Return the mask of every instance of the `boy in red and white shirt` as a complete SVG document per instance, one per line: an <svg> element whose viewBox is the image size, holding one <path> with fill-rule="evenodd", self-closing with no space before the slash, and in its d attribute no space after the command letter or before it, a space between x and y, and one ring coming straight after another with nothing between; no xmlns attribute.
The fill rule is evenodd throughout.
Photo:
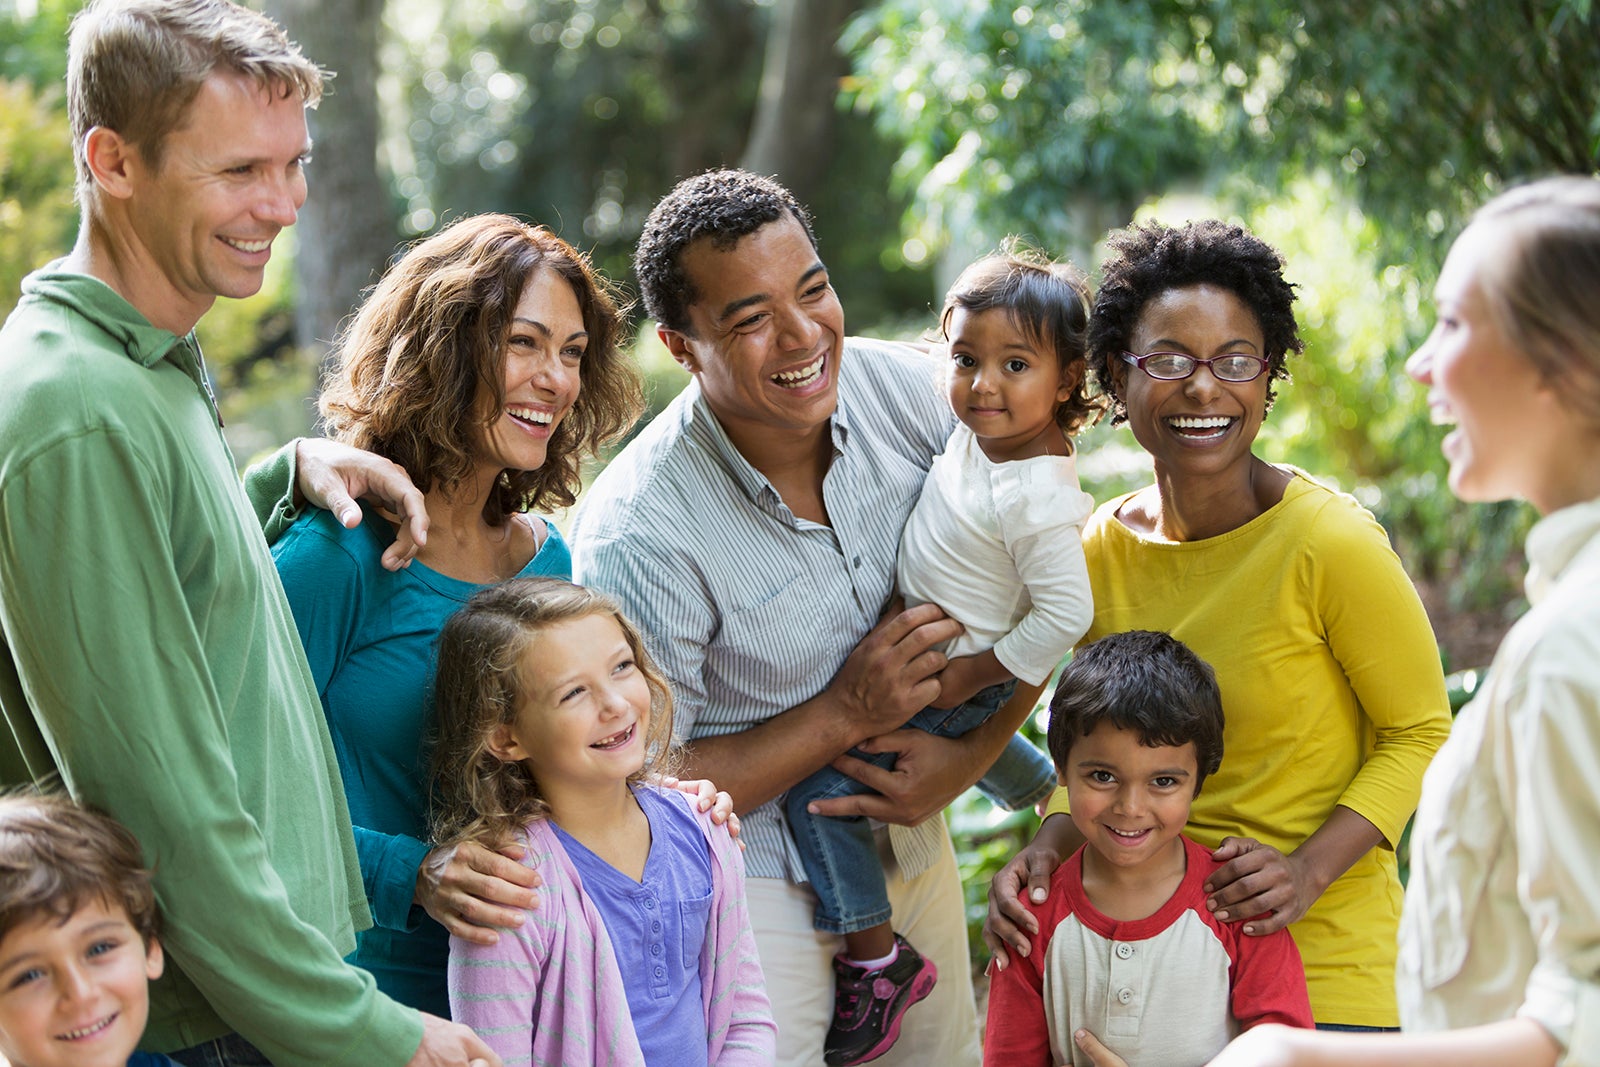
<svg viewBox="0 0 1600 1067"><path fill-rule="evenodd" d="M1244 935L1239 924L1220 922L1207 910L1202 885L1217 866L1206 849L1182 836L1192 799L1221 763L1223 724L1220 696L1211 668L1170 635L1133 630L1105 637L1077 653L1063 673L1051 703L1048 744L1062 785L1067 787L1073 823L1087 841L1054 875L1047 901L1034 907L1041 929L1027 958L1012 952L1010 964L992 975L985 1041L985 1064L1000 1067L1091 1063L1073 1038L1085 1029L1130 1065L1204 1065L1240 1031L1264 1022L1313 1026L1300 955L1286 929L1262 937Z"/></svg>

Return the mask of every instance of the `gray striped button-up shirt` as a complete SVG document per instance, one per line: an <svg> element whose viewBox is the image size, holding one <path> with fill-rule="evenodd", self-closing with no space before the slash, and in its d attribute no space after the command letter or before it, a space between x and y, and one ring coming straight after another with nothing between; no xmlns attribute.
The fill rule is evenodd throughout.
<svg viewBox="0 0 1600 1067"><path fill-rule="evenodd" d="M675 690L677 734L690 739L744 731L818 695L878 619L893 591L898 543L934 455L940 451L954 424L931 358L906 346L849 338L840 361L837 408L830 424L835 453L822 489L831 527L798 518L734 447L693 382L612 461L584 496L571 536L576 581L611 592L641 629ZM779 798L741 816L750 876L806 880ZM934 818L912 830L890 829L902 875L914 878L932 862L945 830Z"/></svg>

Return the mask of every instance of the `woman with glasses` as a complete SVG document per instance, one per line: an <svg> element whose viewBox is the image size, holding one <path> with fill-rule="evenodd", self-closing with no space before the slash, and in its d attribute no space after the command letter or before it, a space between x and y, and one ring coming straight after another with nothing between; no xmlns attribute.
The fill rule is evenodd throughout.
<svg viewBox="0 0 1600 1067"><path fill-rule="evenodd" d="M1600 412L1600 180L1577 176L1545 179L1504 193L1481 209L1450 250L1435 290L1438 323L1406 368L1426 390L1435 421L1453 425L1443 444L1452 492L1465 501L1527 500L1542 515L1527 539L1529 612L1505 636L1483 689L1463 712L1427 775L1412 837L1412 868L1400 938L1399 988L1406 1035L1323 1035L1262 1028L1231 1044L1213 1067L1311 1067L1357 1063L1374 1067L1594 1067L1600 1060L1600 749Z"/></svg>
<svg viewBox="0 0 1600 1067"><path fill-rule="evenodd" d="M1290 927L1303 956L1315 1019L1328 1028L1394 1028L1398 1023L1394 992L1395 938L1402 896L1393 849L1416 803L1423 771L1450 728L1448 705L1436 644L1421 604L1378 522L1358 504L1300 471L1259 458L1253 448L1291 354L1303 349L1278 253L1239 226L1208 219L1175 229L1151 223L1114 234L1089 328L1090 368L1154 463L1155 484L1105 503L1083 534L1096 610L1086 641L1137 628L1171 632L1213 665L1222 691L1226 727L1223 764L1194 802L1187 832L1226 862L1207 882L1208 907L1252 936ZM1005 965L1005 941L1024 953L1037 925L1018 892L1042 902L1051 873L1080 843L1064 807L1053 806L1034 843L995 877L985 938Z"/></svg>

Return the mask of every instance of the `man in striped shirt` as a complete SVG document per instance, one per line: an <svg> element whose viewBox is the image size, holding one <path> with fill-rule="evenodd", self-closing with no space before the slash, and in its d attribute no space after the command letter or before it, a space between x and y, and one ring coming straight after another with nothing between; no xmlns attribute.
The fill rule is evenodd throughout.
<svg viewBox="0 0 1600 1067"><path fill-rule="evenodd" d="M979 1058L959 878L941 810L990 766L1020 724L1014 708L958 740L900 728L909 717L938 698L944 655L934 649L960 632L934 605L890 611L897 544L930 463L954 424L929 359L909 347L844 337L842 308L820 260L805 211L779 184L744 172L719 170L683 181L652 211L634 259L644 298L664 343L695 380L609 465L586 495L572 535L576 579L613 593L652 640L652 649L673 682L690 775L710 778L732 795L743 820L751 913L778 1024L780 1064L818 1063L833 1010L832 959L843 940L812 929L813 903L781 804L784 790L830 762L878 792L824 802L823 815L867 815L892 824L879 838L897 929L937 964L941 977L927 1003L908 1014L902 1038L881 1063L977 1064ZM891 772L846 755L852 748L898 754Z"/></svg>

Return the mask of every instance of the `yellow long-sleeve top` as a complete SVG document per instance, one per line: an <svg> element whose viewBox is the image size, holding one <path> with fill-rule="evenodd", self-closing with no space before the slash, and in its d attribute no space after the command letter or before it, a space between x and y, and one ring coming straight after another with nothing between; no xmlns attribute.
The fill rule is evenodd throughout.
<svg viewBox="0 0 1600 1067"><path fill-rule="evenodd" d="M1290 853L1342 804L1366 818L1382 832L1387 845L1364 854L1291 928L1305 965L1314 1017L1322 1024L1397 1026L1393 971L1401 894L1393 848L1416 804L1423 772L1450 729L1448 702L1434 635L1414 589L1376 519L1354 501L1296 471L1280 502L1241 528L1206 540L1178 543L1136 534L1114 517L1128 496L1107 502L1092 516L1083 536L1096 614L1084 642L1132 629L1167 630L1211 664L1219 681L1226 720L1222 765L1194 801L1187 833L1212 848L1228 835L1247 835ZM1066 812L1065 790L1059 790L1050 811Z"/></svg>

